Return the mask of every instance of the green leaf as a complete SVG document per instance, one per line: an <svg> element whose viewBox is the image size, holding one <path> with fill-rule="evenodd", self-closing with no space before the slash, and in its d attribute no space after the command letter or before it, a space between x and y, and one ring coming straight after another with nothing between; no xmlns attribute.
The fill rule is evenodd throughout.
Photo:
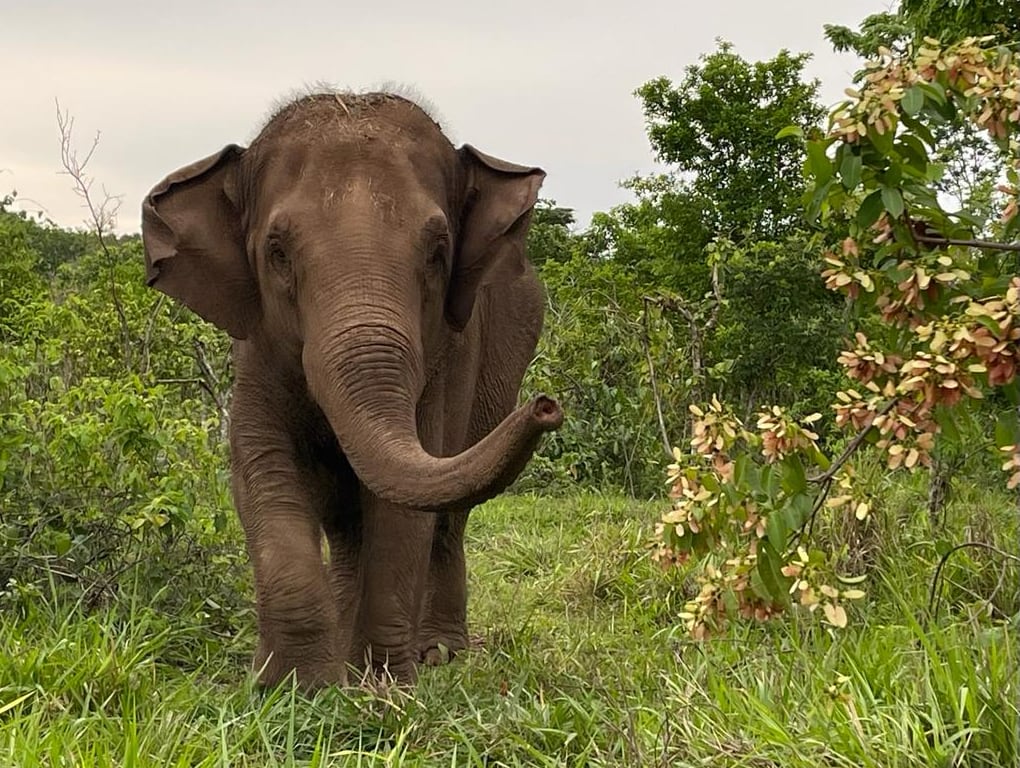
<svg viewBox="0 0 1020 768"><path fill-rule="evenodd" d="M785 551L790 530L786 521L785 509L779 508L769 512L765 530L768 541L777 552Z"/></svg>
<svg viewBox="0 0 1020 768"><path fill-rule="evenodd" d="M1016 414L1009 412L1005 412L1000 415L995 426L995 443L997 447L1001 447L1020 444L1020 423Z"/></svg>
<svg viewBox="0 0 1020 768"><path fill-rule="evenodd" d="M1012 406L1016 407L1020 406L1020 378L1014 378L1012 381L1000 387L999 391Z"/></svg>
<svg viewBox="0 0 1020 768"><path fill-rule="evenodd" d="M925 82L916 84L913 88L917 88L929 99L939 106L942 107L946 106L947 102L944 89L941 86Z"/></svg>
<svg viewBox="0 0 1020 768"><path fill-rule="evenodd" d="M862 160L860 155L849 151L844 153L840 167L840 177L842 185L847 191L851 191L855 189L861 181L862 167Z"/></svg>
<svg viewBox="0 0 1020 768"><path fill-rule="evenodd" d="M890 157L890 163L888 168L877 176L878 180L883 186L896 188L900 187L903 176L903 164Z"/></svg>
<svg viewBox="0 0 1020 768"><path fill-rule="evenodd" d="M923 143L917 136L910 134L904 134L897 143L896 148L901 156L906 161L907 165L922 172L926 172L928 162L928 156L927 151Z"/></svg>
<svg viewBox="0 0 1020 768"><path fill-rule="evenodd" d="M901 102L901 107L905 113L912 116L917 114L923 106L925 99L925 93L919 86L915 84L904 93Z"/></svg>
<svg viewBox="0 0 1020 768"><path fill-rule="evenodd" d="M782 478L782 486L784 491L791 496L802 493L807 489L808 484L805 470L799 456L795 455L790 455L783 459L781 464Z"/></svg>
<svg viewBox="0 0 1020 768"><path fill-rule="evenodd" d="M54 537L54 553L59 557L63 556L70 550L72 542L71 535L66 531L57 531Z"/></svg>
<svg viewBox="0 0 1020 768"><path fill-rule="evenodd" d="M915 136L922 142L929 147L935 147L937 143L930 129L920 120L906 115L902 115L902 123L909 133L903 135L904 139L908 135Z"/></svg>
<svg viewBox="0 0 1020 768"><path fill-rule="evenodd" d="M777 139L781 139L792 136L803 138L804 132L800 125L788 125L776 133L775 138Z"/></svg>
<svg viewBox="0 0 1020 768"><path fill-rule="evenodd" d="M781 488L781 479L778 472L774 470L773 466L769 465L762 468L761 473L762 489L770 500L775 500Z"/></svg>
<svg viewBox="0 0 1020 768"><path fill-rule="evenodd" d="M809 450L811 458L815 463L823 472L828 470L831 465L829 458L824 453L821 449L816 446L811 446Z"/></svg>
<svg viewBox="0 0 1020 768"><path fill-rule="evenodd" d="M984 326L995 335L1001 332L998 321L987 315L979 315L973 318L974 321Z"/></svg>
<svg viewBox="0 0 1020 768"><path fill-rule="evenodd" d="M732 484L738 487L743 485L746 479L749 459L746 453L740 453L734 461L733 477Z"/></svg>
<svg viewBox="0 0 1020 768"><path fill-rule="evenodd" d="M881 190L876 190L862 200L858 210L856 219L859 226L863 229L867 229L877 221L883 210L883 203Z"/></svg>
<svg viewBox="0 0 1020 768"><path fill-rule="evenodd" d="M758 549L757 569L769 597L775 601L784 605L789 605L790 600L789 591L791 580L781 573L781 558L767 540L760 542Z"/></svg>
<svg viewBox="0 0 1020 768"><path fill-rule="evenodd" d="M867 136L870 141L877 151L883 155L888 156L892 150L895 131L895 125L891 128L880 134L873 125L868 127Z"/></svg>
<svg viewBox="0 0 1020 768"><path fill-rule="evenodd" d="M828 142L822 141L809 141L806 145L806 149L808 157L808 169L816 181L816 184L824 184L832 178L833 172L833 167L829 158L826 153Z"/></svg>
<svg viewBox="0 0 1020 768"><path fill-rule="evenodd" d="M823 184L815 186L806 205L807 211L806 215L809 221L814 221L820 216L823 210L827 206L826 199L832 185L832 180L831 178Z"/></svg>
<svg viewBox="0 0 1020 768"><path fill-rule="evenodd" d="M794 532L800 530L807 521L814 507L815 497L805 493L801 493L792 497L784 508L784 521L789 531Z"/></svg>
<svg viewBox="0 0 1020 768"><path fill-rule="evenodd" d="M898 188L885 186L881 188L881 201L884 208L894 220L900 218L904 210L904 203L901 192Z"/></svg>
<svg viewBox="0 0 1020 768"><path fill-rule="evenodd" d="M718 494L720 491L720 485L714 473L708 472L701 474L698 479L705 488L714 494Z"/></svg>

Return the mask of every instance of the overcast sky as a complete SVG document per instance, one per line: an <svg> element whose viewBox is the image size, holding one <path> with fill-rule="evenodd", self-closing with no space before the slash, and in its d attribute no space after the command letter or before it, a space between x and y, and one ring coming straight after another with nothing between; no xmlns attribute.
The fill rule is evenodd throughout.
<svg viewBox="0 0 1020 768"><path fill-rule="evenodd" d="M60 168L55 99L75 118L75 143L83 153L98 130L102 140L89 169L99 185L123 197L117 230L138 231L140 198L165 174L230 142L247 143L273 103L293 89L319 81L359 90L394 81L410 85L432 102L454 143L468 142L510 161L543 166L549 172L542 194L576 210L580 222L629 198L619 181L655 169L634 89L660 74L679 81L685 67L715 49L718 36L734 43L736 52L750 60L770 59L781 48L814 54L806 72L822 81L823 103L838 101L858 63L853 57L833 54L823 36L823 23L855 25L868 14L890 8L886 0L710 0L696 3L683 0L548 0L544 2L488 3L483 1L337 0L185 0L156 4L133 1L2 0L0 87L0 196L16 188L24 210L41 211L63 226L80 226L85 215Z"/></svg>

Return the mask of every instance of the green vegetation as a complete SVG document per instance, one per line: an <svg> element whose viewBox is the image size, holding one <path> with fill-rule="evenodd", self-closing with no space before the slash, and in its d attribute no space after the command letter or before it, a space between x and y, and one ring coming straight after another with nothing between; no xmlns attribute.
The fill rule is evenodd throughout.
<svg viewBox="0 0 1020 768"><path fill-rule="evenodd" d="M685 582L662 572L648 559L647 544L658 506L587 493L566 499L505 497L482 508L470 526L472 625L478 644L448 667L426 670L414 691L325 691L309 701L287 689L261 696L245 673L254 635L249 616L231 633L193 623L187 612L168 614L150 606L151 586L127 578L122 591L97 610L64 601L47 588L31 616L6 619L0 634L0 742L8 754L0 763L28 768L47 765L578 765L860 766L1011 765L1017 716L1011 689L1017 658L1007 625L986 622L980 600L971 598L931 621L925 607L935 551L909 534L874 542L869 554L882 572L866 619L837 634L812 622L740 628L710 644L691 644L674 622L685 593ZM887 532L923 530L924 487L890 487ZM969 492L949 510L951 524L1005 525L1006 500ZM201 613L204 577L173 588L190 594L191 609ZM970 580L963 563L952 577L958 588L988 589Z"/></svg>
<svg viewBox="0 0 1020 768"><path fill-rule="evenodd" d="M550 296L546 331L524 388L559 396L568 416L508 494L476 511L468 528L472 647L447 667L425 669L413 691L374 682L306 697L288 688L260 693L247 671L255 636L251 575L229 498L224 431L232 375L225 336L143 285L140 240L72 232L11 212L10 198L0 199L0 766L113 765L435 765L1006 766L1020 761L1017 638L1020 627L1020 531L1016 279L1019 96L1008 81L974 92L942 72L886 103L872 92L893 80L862 69L858 97L835 111L830 125L798 53L750 63L722 42L673 81L659 77L638 88L651 144L666 173L627 182L636 198L576 230L571 209L544 200L536 212L528 246ZM834 46L890 62L925 45L932 61L953 49L971 63L1017 49L1016 15L1003 3L904 1L898 10L827 31ZM921 387L915 361L952 341L964 352ZM1000 52L981 42L949 47L968 34L999 34ZM882 430L876 416L907 415L901 430ZM854 471L826 474L851 448ZM729 516L695 511L712 497ZM915 409L901 414L882 400L894 397ZM995 110L975 109L991 93Z"/></svg>

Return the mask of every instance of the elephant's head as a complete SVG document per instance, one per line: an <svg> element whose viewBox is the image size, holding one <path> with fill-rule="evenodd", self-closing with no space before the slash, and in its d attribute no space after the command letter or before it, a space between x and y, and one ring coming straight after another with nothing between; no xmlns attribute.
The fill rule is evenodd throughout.
<svg viewBox="0 0 1020 768"><path fill-rule="evenodd" d="M271 352L279 364L302 368L310 395L324 412L353 468L374 493L397 503L428 510L484 497L501 489L530 454L542 432L556 428L563 417L555 402L541 396L518 409L477 445L454 457L436 459L423 449L416 429L416 407L442 336L463 330L470 320L478 290L484 282L515 279L524 270L524 240L544 172L494 159L467 145L455 150L432 119L413 103L394 95L322 95L303 97L280 110L247 149L232 145L171 175L153 189L142 206L148 282L238 339L248 339Z"/></svg>

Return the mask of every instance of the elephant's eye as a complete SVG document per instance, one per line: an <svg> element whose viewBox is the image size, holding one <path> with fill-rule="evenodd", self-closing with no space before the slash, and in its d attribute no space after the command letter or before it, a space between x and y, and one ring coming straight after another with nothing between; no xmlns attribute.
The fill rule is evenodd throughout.
<svg viewBox="0 0 1020 768"><path fill-rule="evenodd" d="M279 269L288 269L290 262L289 257L282 243L276 238L271 238L267 245L267 254L269 262L275 267Z"/></svg>
<svg viewBox="0 0 1020 768"><path fill-rule="evenodd" d="M422 244L425 248L425 252L428 264L432 266L443 267L447 263L450 250L450 241L449 232L445 216L441 214L432 215L426 222L423 231L423 239Z"/></svg>
<svg viewBox="0 0 1020 768"><path fill-rule="evenodd" d="M449 248L449 239L444 237L436 240L433 244L429 257L430 263L440 266L445 264Z"/></svg>

